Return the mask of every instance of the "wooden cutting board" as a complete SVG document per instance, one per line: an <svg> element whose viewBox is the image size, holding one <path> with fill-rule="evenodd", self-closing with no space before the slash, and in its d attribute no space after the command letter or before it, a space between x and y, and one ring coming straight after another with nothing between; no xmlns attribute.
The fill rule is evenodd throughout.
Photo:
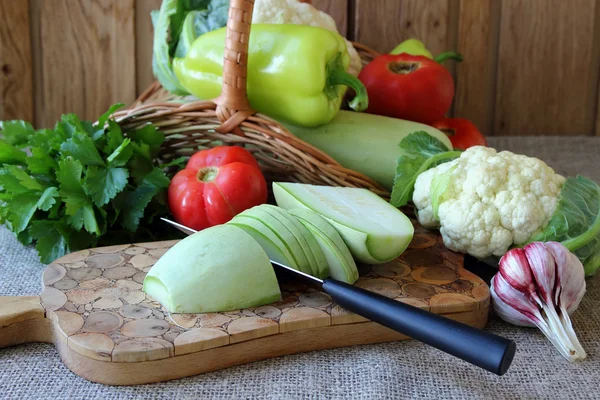
<svg viewBox="0 0 600 400"><path fill-rule="evenodd" d="M107 384L122 385L140 384L174 379L273 357L308 351L362 344L408 339L403 335L351 313L333 303L328 295L292 282L282 284L282 301L261 307L221 313L171 315L142 291L142 281L151 267L176 241L114 246L81 251L63 257L47 267L43 275L41 296L15 297L0 297L0 348L28 342L54 342L64 363L75 373L89 380ZM359 267L361 277L356 285L480 328L487 324L490 295L488 287L481 279L463 268L463 256L449 251L443 245L441 237L417 226L414 238L407 251L394 261L380 265Z"/></svg>

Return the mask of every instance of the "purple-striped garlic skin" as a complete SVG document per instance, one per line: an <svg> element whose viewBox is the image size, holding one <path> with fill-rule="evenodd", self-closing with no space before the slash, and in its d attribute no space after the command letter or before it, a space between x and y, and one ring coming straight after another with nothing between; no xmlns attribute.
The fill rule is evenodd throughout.
<svg viewBox="0 0 600 400"><path fill-rule="evenodd" d="M564 246L557 242L548 242L544 244L552 254L556 262L557 268L557 286L561 289L556 291L555 302L559 307L564 307L570 315L578 307L585 293L586 289L585 274L583 266L577 256L572 253Z"/></svg>
<svg viewBox="0 0 600 400"><path fill-rule="evenodd" d="M553 256L542 242L534 242L527 245L523 249L527 258L531 272L536 284L537 290L542 300L543 300L548 304L554 303L554 299L556 276L556 263Z"/></svg>
<svg viewBox="0 0 600 400"><path fill-rule="evenodd" d="M516 248L506 253L501 259L500 264L501 268L499 270L500 273L506 281L509 284L514 288L526 294L536 294L536 289L530 269L528 266L528 262L524 249Z"/></svg>
<svg viewBox="0 0 600 400"><path fill-rule="evenodd" d="M494 310L502 320L503 320L517 326L530 327L536 327L536 324L532 320L532 319L514 308L503 301L501 297L497 295L495 288L495 278L500 275L497 275L492 278L490 288L491 294L493 301Z"/></svg>
<svg viewBox="0 0 600 400"><path fill-rule="evenodd" d="M571 253L565 246L557 242L533 242L520 249L512 249L500 259L499 272L492 279L490 288L493 308L500 318L512 324L520 326L538 327L566 359L571 362L584 359L587 354L579 342L571 323L569 316L578 306L586 290L584 267L576 256Z"/></svg>

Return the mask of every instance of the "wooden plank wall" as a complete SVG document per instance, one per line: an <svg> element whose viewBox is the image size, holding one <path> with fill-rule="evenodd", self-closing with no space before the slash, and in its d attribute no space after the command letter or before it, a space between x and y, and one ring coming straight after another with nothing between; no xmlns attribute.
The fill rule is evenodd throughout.
<svg viewBox="0 0 600 400"><path fill-rule="evenodd" d="M466 57L462 64L447 63L456 80L456 96L451 114L472 119L486 135L600 135L600 0L312 0L315 6L331 14L337 22L340 32L379 51L388 51L401 41L410 37L421 38L434 53L456 48ZM153 81L151 66L152 44L152 28L149 11L160 6L161 0L0 0L0 120L17 118L31 120L39 127L51 125L63 112L75 112L92 120L114 102L129 103Z"/></svg>

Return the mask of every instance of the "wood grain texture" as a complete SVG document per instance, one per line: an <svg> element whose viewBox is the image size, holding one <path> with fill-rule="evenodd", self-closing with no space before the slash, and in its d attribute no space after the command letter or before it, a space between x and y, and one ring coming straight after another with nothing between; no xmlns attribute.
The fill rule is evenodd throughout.
<svg viewBox="0 0 600 400"><path fill-rule="evenodd" d="M152 52L154 32L150 15L150 11L159 9L162 2L161 0L135 0L135 41L136 73L136 95L140 94L152 84L155 80L152 70Z"/></svg>
<svg viewBox="0 0 600 400"><path fill-rule="evenodd" d="M594 129L594 100L597 88L592 82L597 82L598 66L593 63L594 42L593 38L596 10L600 5L596 0L574 0L566 2L559 0L502 0L501 13L496 103L496 113L494 123L494 133L500 135L591 135Z"/></svg>
<svg viewBox="0 0 600 400"><path fill-rule="evenodd" d="M131 103L135 97L135 45L134 22L134 0L87 0L83 1L61 0L46 1L40 0L31 0L34 51L36 55L34 80L35 88L35 122L37 127L50 127L64 113L75 112L82 118L94 120L114 102Z"/></svg>
<svg viewBox="0 0 600 400"><path fill-rule="evenodd" d="M347 36L348 18L348 0L312 0L311 4L312 4L318 9L325 12L333 17L336 23L338 30L343 36Z"/></svg>
<svg viewBox="0 0 600 400"><path fill-rule="evenodd" d="M22 296L18 297L4 296L0 296L0 327L4 327L33 319L39 319L44 318L45 310L41 303L41 300L39 296Z"/></svg>
<svg viewBox="0 0 600 400"><path fill-rule="evenodd" d="M450 0L377 0L376 6L372 0L356 0L354 29L354 39L381 52L389 52L398 44L404 40L411 38L417 38L423 41L430 50L435 54L448 50L454 43L454 36L449 31Z"/></svg>
<svg viewBox="0 0 600 400"><path fill-rule="evenodd" d="M33 342L52 342L52 325L49 320L45 317L45 310L41 303L40 296L0 296L0 348Z"/></svg>
<svg viewBox="0 0 600 400"><path fill-rule="evenodd" d="M33 89L32 58L30 32L29 0L0 0L0 120L18 119L33 120Z"/></svg>
<svg viewBox="0 0 600 400"><path fill-rule="evenodd" d="M464 56L464 61L456 65L456 92L454 106L454 116L470 119L484 135L493 135L493 128L496 82L496 65L498 57L498 42L500 15L500 1L482 0L477 1L461 0L459 9L458 36L457 50Z"/></svg>

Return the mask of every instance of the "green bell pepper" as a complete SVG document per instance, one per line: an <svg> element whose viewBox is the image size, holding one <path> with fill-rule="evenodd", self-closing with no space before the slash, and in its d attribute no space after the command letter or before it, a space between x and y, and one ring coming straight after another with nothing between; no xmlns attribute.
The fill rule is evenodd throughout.
<svg viewBox="0 0 600 400"><path fill-rule="evenodd" d="M346 72L350 59L344 39L337 33L313 26L292 25L252 24L248 54L247 95L252 108L273 118L306 127L312 127L327 123L333 119L340 109L347 85L358 93L349 106L359 112L367 108L368 100L366 89L356 77ZM185 57L173 59L173 69L178 80L185 89L198 98L206 100L218 97L221 91L226 27L203 34L195 40Z"/></svg>
<svg viewBox="0 0 600 400"><path fill-rule="evenodd" d="M432 59L440 64L449 59L451 59L460 62L464 60L461 54L454 52L445 52L438 55L434 57L430 51L426 47L424 43L416 39L412 38L404 41L395 47L389 54L395 55L403 53L409 54L415 56L423 56Z"/></svg>

